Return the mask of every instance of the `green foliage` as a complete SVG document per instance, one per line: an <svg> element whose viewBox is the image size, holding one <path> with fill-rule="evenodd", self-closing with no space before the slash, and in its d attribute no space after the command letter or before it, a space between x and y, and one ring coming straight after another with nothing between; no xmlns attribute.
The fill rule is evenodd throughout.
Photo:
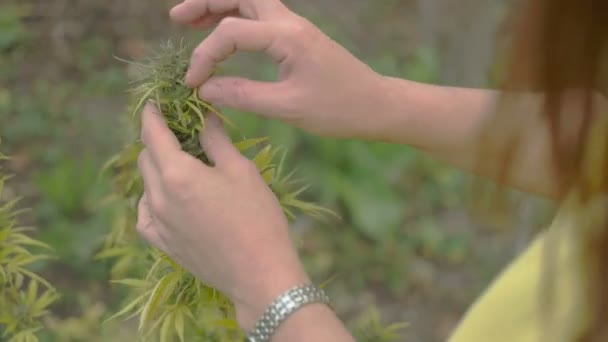
<svg viewBox="0 0 608 342"><path fill-rule="evenodd" d="M77 161L70 158L62 158L51 169L39 174L36 178L36 183L47 203L51 204L56 210L58 214L70 217L76 217L90 211L91 201L90 195L91 195L90 187L95 185L97 178L97 174L95 167L90 159L81 160Z"/></svg>
<svg viewBox="0 0 608 342"><path fill-rule="evenodd" d="M103 194L109 186L104 179L99 177L97 164L91 158L85 158L78 161L66 156L59 158L47 171L37 173L34 177L40 191L41 201L34 207L36 219L40 222L48 222L47 227L39 233L39 239L54 247L61 262L82 274L91 277L98 278L105 274L102 265L91 265L91 261L103 238L111 221L112 208L98 206Z"/></svg>
<svg viewBox="0 0 608 342"><path fill-rule="evenodd" d="M367 238L378 241L389 235L398 228L403 219L405 203L389 179L393 172L401 170L407 157L402 148L380 144L372 144L356 141L335 142L324 140L311 140L305 152L307 157L304 161L302 167L303 172L312 174L313 170L317 177L313 190L318 193L321 202L334 207L342 207L345 216L361 234ZM386 156L394 156L391 160Z"/></svg>
<svg viewBox="0 0 608 342"><path fill-rule="evenodd" d="M35 250L50 250L47 245L26 235L27 228L17 226L16 218L20 211L15 209L16 200L0 203L0 338L7 339L12 342L23 342L38 341L37 334L42 327L41 320L47 316L49 306L59 297L53 287L44 279L30 270L31 265L39 261L48 259L49 255L41 253ZM0 200L2 197L2 191L8 177L0 175Z"/></svg>
<svg viewBox="0 0 608 342"><path fill-rule="evenodd" d="M93 303L84 293L77 306L81 312L78 316L74 316L63 318L56 316L49 316L45 322L47 329L41 333L40 340L52 342L105 342L114 340L121 341L135 341L138 337L130 330L115 324L100 324L107 312L107 308L105 304L99 301Z"/></svg>
<svg viewBox="0 0 608 342"><path fill-rule="evenodd" d="M2 133L4 138L9 142L13 144L25 141L29 139L38 139L46 136L54 129L53 122L53 116L48 107L43 104L43 102L29 101L22 97L19 97L17 91L7 89L3 91L4 95L4 99L2 109L0 113L0 121L2 124ZM31 90L37 92L38 86ZM44 96L42 91L39 93Z"/></svg>
<svg viewBox="0 0 608 342"><path fill-rule="evenodd" d="M0 135L6 138L5 151L15 155L15 165L22 163L15 181L25 189L35 191L26 204L34 209L21 217L45 227L35 235L56 250L59 260L37 262L30 270L44 268L64 291L74 294L53 307L53 316L46 319L48 330L38 332L42 341L133 341L138 322L113 320L103 325L98 324L124 300L127 304L146 292L148 300L154 284L167 274L180 271L164 260L158 272L149 275L149 269L160 257L140 242L134 231L136 203L142 190L135 162L140 147L135 143L127 145L124 151L108 164L113 194L101 202L96 194L105 192L109 184L94 182L90 172L123 142L125 130L129 143L140 134L130 115L121 115L127 74L119 63L112 63L107 51L130 51L121 45L133 37L120 36L121 23L113 20L99 20L98 14L88 11L90 2L75 0L72 9L82 20L56 20L53 13L37 14L53 1L32 2L32 11L19 0L0 1ZM251 113L225 112L238 126L237 136L270 136L252 147L251 155L270 144L290 150L284 169L298 163L298 172L312 187L299 196L336 210L343 219L322 229L306 229L302 253L312 277L321 280L336 275L328 291L348 292L348 310L360 311L353 299L391 289L393 295L408 295L417 271L411 261L415 259L431 260L431 268L447 262L466 273L471 266L477 276L483 266L489 281L497 265L485 260L483 265L460 264L476 241L460 233L447 233L445 221L429 220L461 206L463 177L409 149L381 144L318 139L277 121L260 120ZM336 18L320 12L312 19L327 33L382 74L431 83L439 82L436 51L411 49L410 39L405 43L399 37L409 29L400 12L409 10L411 1L368 1L360 12L357 4L341 10L346 15ZM274 66L248 53L230 59L230 72L271 82L278 76ZM103 268L108 267L113 279L149 280L143 288L121 285L109 292ZM152 25L141 15L133 27L147 27L139 37L149 37L167 33L156 17ZM90 256L108 226L112 227L99 256L109 259L108 263L92 262ZM66 35L53 39L33 41L45 27L64 27ZM165 311L174 312L176 292L164 304L159 305L152 316L155 321ZM186 341L204 335L191 320L184 319ZM81 40L69 35L92 24L99 34ZM164 331L175 333L172 315L168 314ZM499 79L505 62L500 60L491 80ZM365 337L366 328L355 328L356 337ZM125 317L134 313L148 302L141 301ZM83 155L92 157L81 166L76 161ZM187 29L192 39L200 40L200 33ZM309 220L298 220L297 227L308 228ZM285 152L279 151L274 163L278 164ZM472 290L463 288L461 293L471 295ZM446 295L440 291L433 291L435 297ZM311 13L304 9L302 14L311 19ZM213 311L218 304L203 307ZM376 31L379 21L385 29ZM316 7L306 3L301 8ZM233 321L219 321L230 326ZM231 329L217 328L218 333ZM161 324L155 337L160 336Z"/></svg>
<svg viewBox="0 0 608 342"><path fill-rule="evenodd" d="M28 12L28 8L25 6L7 5L2 7L0 14L0 53L3 53L15 47L19 44L22 44L28 37L27 31L21 20L24 15Z"/></svg>
<svg viewBox="0 0 608 342"><path fill-rule="evenodd" d="M234 321L234 313L232 305L224 296L203 284L159 251L151 250L149 258L151 264L149 272L144 279L133 278L114 281L118 284L129 286L132 290L134 298L112 317L139 316L139 330L146 340L151 339L155 333L161 341L171 341L175 336L181 341L187 340L218 341L235 341L242 340L242 335Z"/></svg>
<svg viewBox="0 0 608 342"><path fill-rule="evenodd" d="M428 83L436 83L439 78L439 61L436 51L428 48L419 48L408 56L402 56L390 54L386 54L370 59L368 62L373 69L384 75L404 78L413 81Z"/></svg>
<svg viewBox="0 0 608 342"><path fill-rule="evenodd" d="M155 250L150 251L139 243L133 233L134 221L133 209L142 192L141 180L136 168L137 157L141 147L137 141L129 145L106 164L105 171L113 171L115 195L110 199L121 203L128 209L120 213L99 257L114 259L113 273L118 276L129 277L115 282L131 287L132 293L128 302L114 317L139 316L139 332L148 339L157 336L164 342L176 337L182 340L200 339L204 341L229 341L243 339L235 321L234 309L226 297L193 277L162 253ZM170 43L161 48L158 53L143 64L136 64L141 74L134 89L135 104L132 111L136 128L139 123L139 112L146 101L154 101L167 121L169 127L181 143L183 150L210 165L210 161L200 146L198 136L204 127L206 114L213 112L235 126L211 106L198 98L195 91L183 85L182 81L187 67L189 52L182 46L174 46ZM294 219L300 212L319 219L332 212L317 205L303 201L299 197L307 188L283 170L285 153L266 143L267 138L241 139L234 145L245 154L254 149L252 159L264 179L277 196L287 216ZM149 270L143 277L140 270Z"/></svg>
<svg viewBox="0 0 608 342"><path fill-rule="evenodd" d="M380 314L376 308L373 307L359 316L354 323L354 327L353 332L357 338L357 342L389 342L397 340L401 337L399 332L407 327L408 323L397 323L385 326L381 323Z"/></svg>

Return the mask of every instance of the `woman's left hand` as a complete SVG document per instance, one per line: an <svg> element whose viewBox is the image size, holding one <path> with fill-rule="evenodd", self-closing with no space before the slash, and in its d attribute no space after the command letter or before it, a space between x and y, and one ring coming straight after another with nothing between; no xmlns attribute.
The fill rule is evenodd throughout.
<svg viewBox="0 0 608 342"><path fill-rule="evenodd" d="M285 290L308 281L289 235L288 224L277 199L262 178L255 165L238 151L224 132L218 117L209 117L200 139L203 149L216 166L210 167L183 151L175 136L168 128L164 119L153 105L147 105L142 116L142 140L145 146L139 158L139 167L143 176L145 192L139 206L137 230L148 242L160 249L197 277L225 294L234 302L237 312L237 318L242 328L249 330L273 299Z"/></svg>

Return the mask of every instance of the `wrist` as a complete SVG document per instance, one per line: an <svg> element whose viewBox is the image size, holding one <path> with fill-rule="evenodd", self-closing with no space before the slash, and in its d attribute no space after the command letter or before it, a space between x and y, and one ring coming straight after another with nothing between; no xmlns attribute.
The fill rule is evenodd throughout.
<svg viewBox="0 0 608 342"><path fill-rule="evenodd" d="M242 294L233 300L235 306L237 322L244 331L250 331L263 314L267 307L279 296L286 291L296 286L310 283L310 279L301 266L297 267L286 268L284 272L269 272L269 274L264 276L257 276L250 287L241 291Z"/></svg>
<svg viewBox="0 0 608 342"><path fill-rule="evenodd" d="M418 148L426 149L428 141L429 121L433 121L437 112L444 111L446 106L445 101L438 90L443 88L436 86L388 76L382 76L381 97L382 104L377 123L374 127L371 139L380 142L403 144Z"/></svg>
<svg viewBox="0 0 608 342"><path fill-rule="evenodd" d="M407 97L410 86L409 81L402 80L387 76L377 74L374 81L372 87L368 88L369 93L365 96L366 104L363 111L357 111L362 114L356 121L360 123L355 136L352 138L367 140L385 142L393 142L393 137L396 126L403 126L403 121L407 119L404 115L403 108L404 99Z"/></svg>

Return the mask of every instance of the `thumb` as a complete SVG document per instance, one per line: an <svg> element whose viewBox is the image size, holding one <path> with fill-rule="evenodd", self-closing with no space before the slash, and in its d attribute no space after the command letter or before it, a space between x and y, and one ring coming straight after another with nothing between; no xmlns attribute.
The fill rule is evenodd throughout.
<svg viewBox="0 0 608 342"><path fill-rule="evenodd" d="M232 143L230 137L225 132L220 118L216 114L209 113L206 117L203 131L200 132L199 138L201 146L210 160L216 165L228 163L231 159L243 157Z"/></svg>
<svg viewBox="0 0 608 342"><path fill-rule="evenodd" d="M275 118L281 113L286 113L287 101L289 101L285 95L285 88L282 83L253 81L246 79L234 77L212 77L199 88L199 96L204 100L217 105L243 111L256 113L265 117Z"/></svg>

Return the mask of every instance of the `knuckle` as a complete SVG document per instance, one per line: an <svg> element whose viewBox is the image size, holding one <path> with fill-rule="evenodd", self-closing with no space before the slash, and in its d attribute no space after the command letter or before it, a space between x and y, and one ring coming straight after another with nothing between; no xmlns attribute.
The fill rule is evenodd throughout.
<svg viewBox="0 0 608 342"><path fill-rule="evenodd" d="M151 210L154 214L154 216L163 216L165 212L166 214L167 206L165 201L162 197L158 196L154 196L149 198L149 205Z"/></svg>
<svg viewBox="0 0 608 342"><path fill-rule="evenodd" d="M142 237L147 240L151 240L149 238L151 234L150 230L152 229L149 222L147 223L140 220L140 221L137 222L136 226L136 230L138 234Z"/></svg>
<svg viewBox="0 0 608 342"><path fill-rule="evenodd" d="M298 115L306 106L305 93L304 95L301 88L293 84L288 84L288 86L284 87L281 92L281 96L283 99L279 104L278 110L284 115L286 119L292 118Z"/></svg>
<svg viewBox="0 0 608 342"><path fill-rule="evenodd" d="M240 20L234 17L224 17L219 23L216 29L216 33L219 35L224 36L230 34L235 26L238 24L239 21Z"/></svg>
<svg viewBox="0 0 608 342"><path fill-rule="evenodd" d="M245 86L243 81L239 79L235 79L230 82L229 90L230 88L230 94L229 94L235 106L240 108L241 107L245 104L245 99L247 95L246 92Z"/></svg>
<svg viewBox="0 0 608 342"><path fill-rule="evenodd" d="M157 245L158 244L155 233L154 228L151 223L143 223L139 224L139 222L136 227L136 231L139 236L143 238L146 242L153 245Z"/></svg>
<svg viewBox="0 0 608 342"><path fill-rule="evenodd" d="M283 22L280 28L282 35L278 37L280 44L286 48L288 53L292 55L296 55L303 54L310 55L310 51L313 51L319 48L318 43L320 39L324 36L316 27L306 20L301 18L296 18L296 19Z"/></svg>
<svg viewBox="0 0 608 342"><path fill-rule="evenodd" d="M192 55L193 60L200 61L204 61L211 58L207 50L205 48L203 43L193 50Z"/></svg>
<svg viewBox="0 0 608 342"><path fill-rule="evenodd" d="M145 229L146 231L146 226L144 222L140 219L139 218L136 224L136 230L140 235L144 235Z"/></svg>
<svg viewBox="0 0 608 342"><path fill-rule="evenodd" d="M286 38L293 42L301 42L306 41L313 36L314 32L312 26L302 19L296 18L297 19L286 21L283 24L282 31Z"/></svg>
<svg viewBox="0 0 608 342"><path fill-rule="evenodd" d="M169 190L174 191L181 191L188 186L187 178L182 168L175 166L167 167L162 173L162 177L163 181Z"/></svg>

